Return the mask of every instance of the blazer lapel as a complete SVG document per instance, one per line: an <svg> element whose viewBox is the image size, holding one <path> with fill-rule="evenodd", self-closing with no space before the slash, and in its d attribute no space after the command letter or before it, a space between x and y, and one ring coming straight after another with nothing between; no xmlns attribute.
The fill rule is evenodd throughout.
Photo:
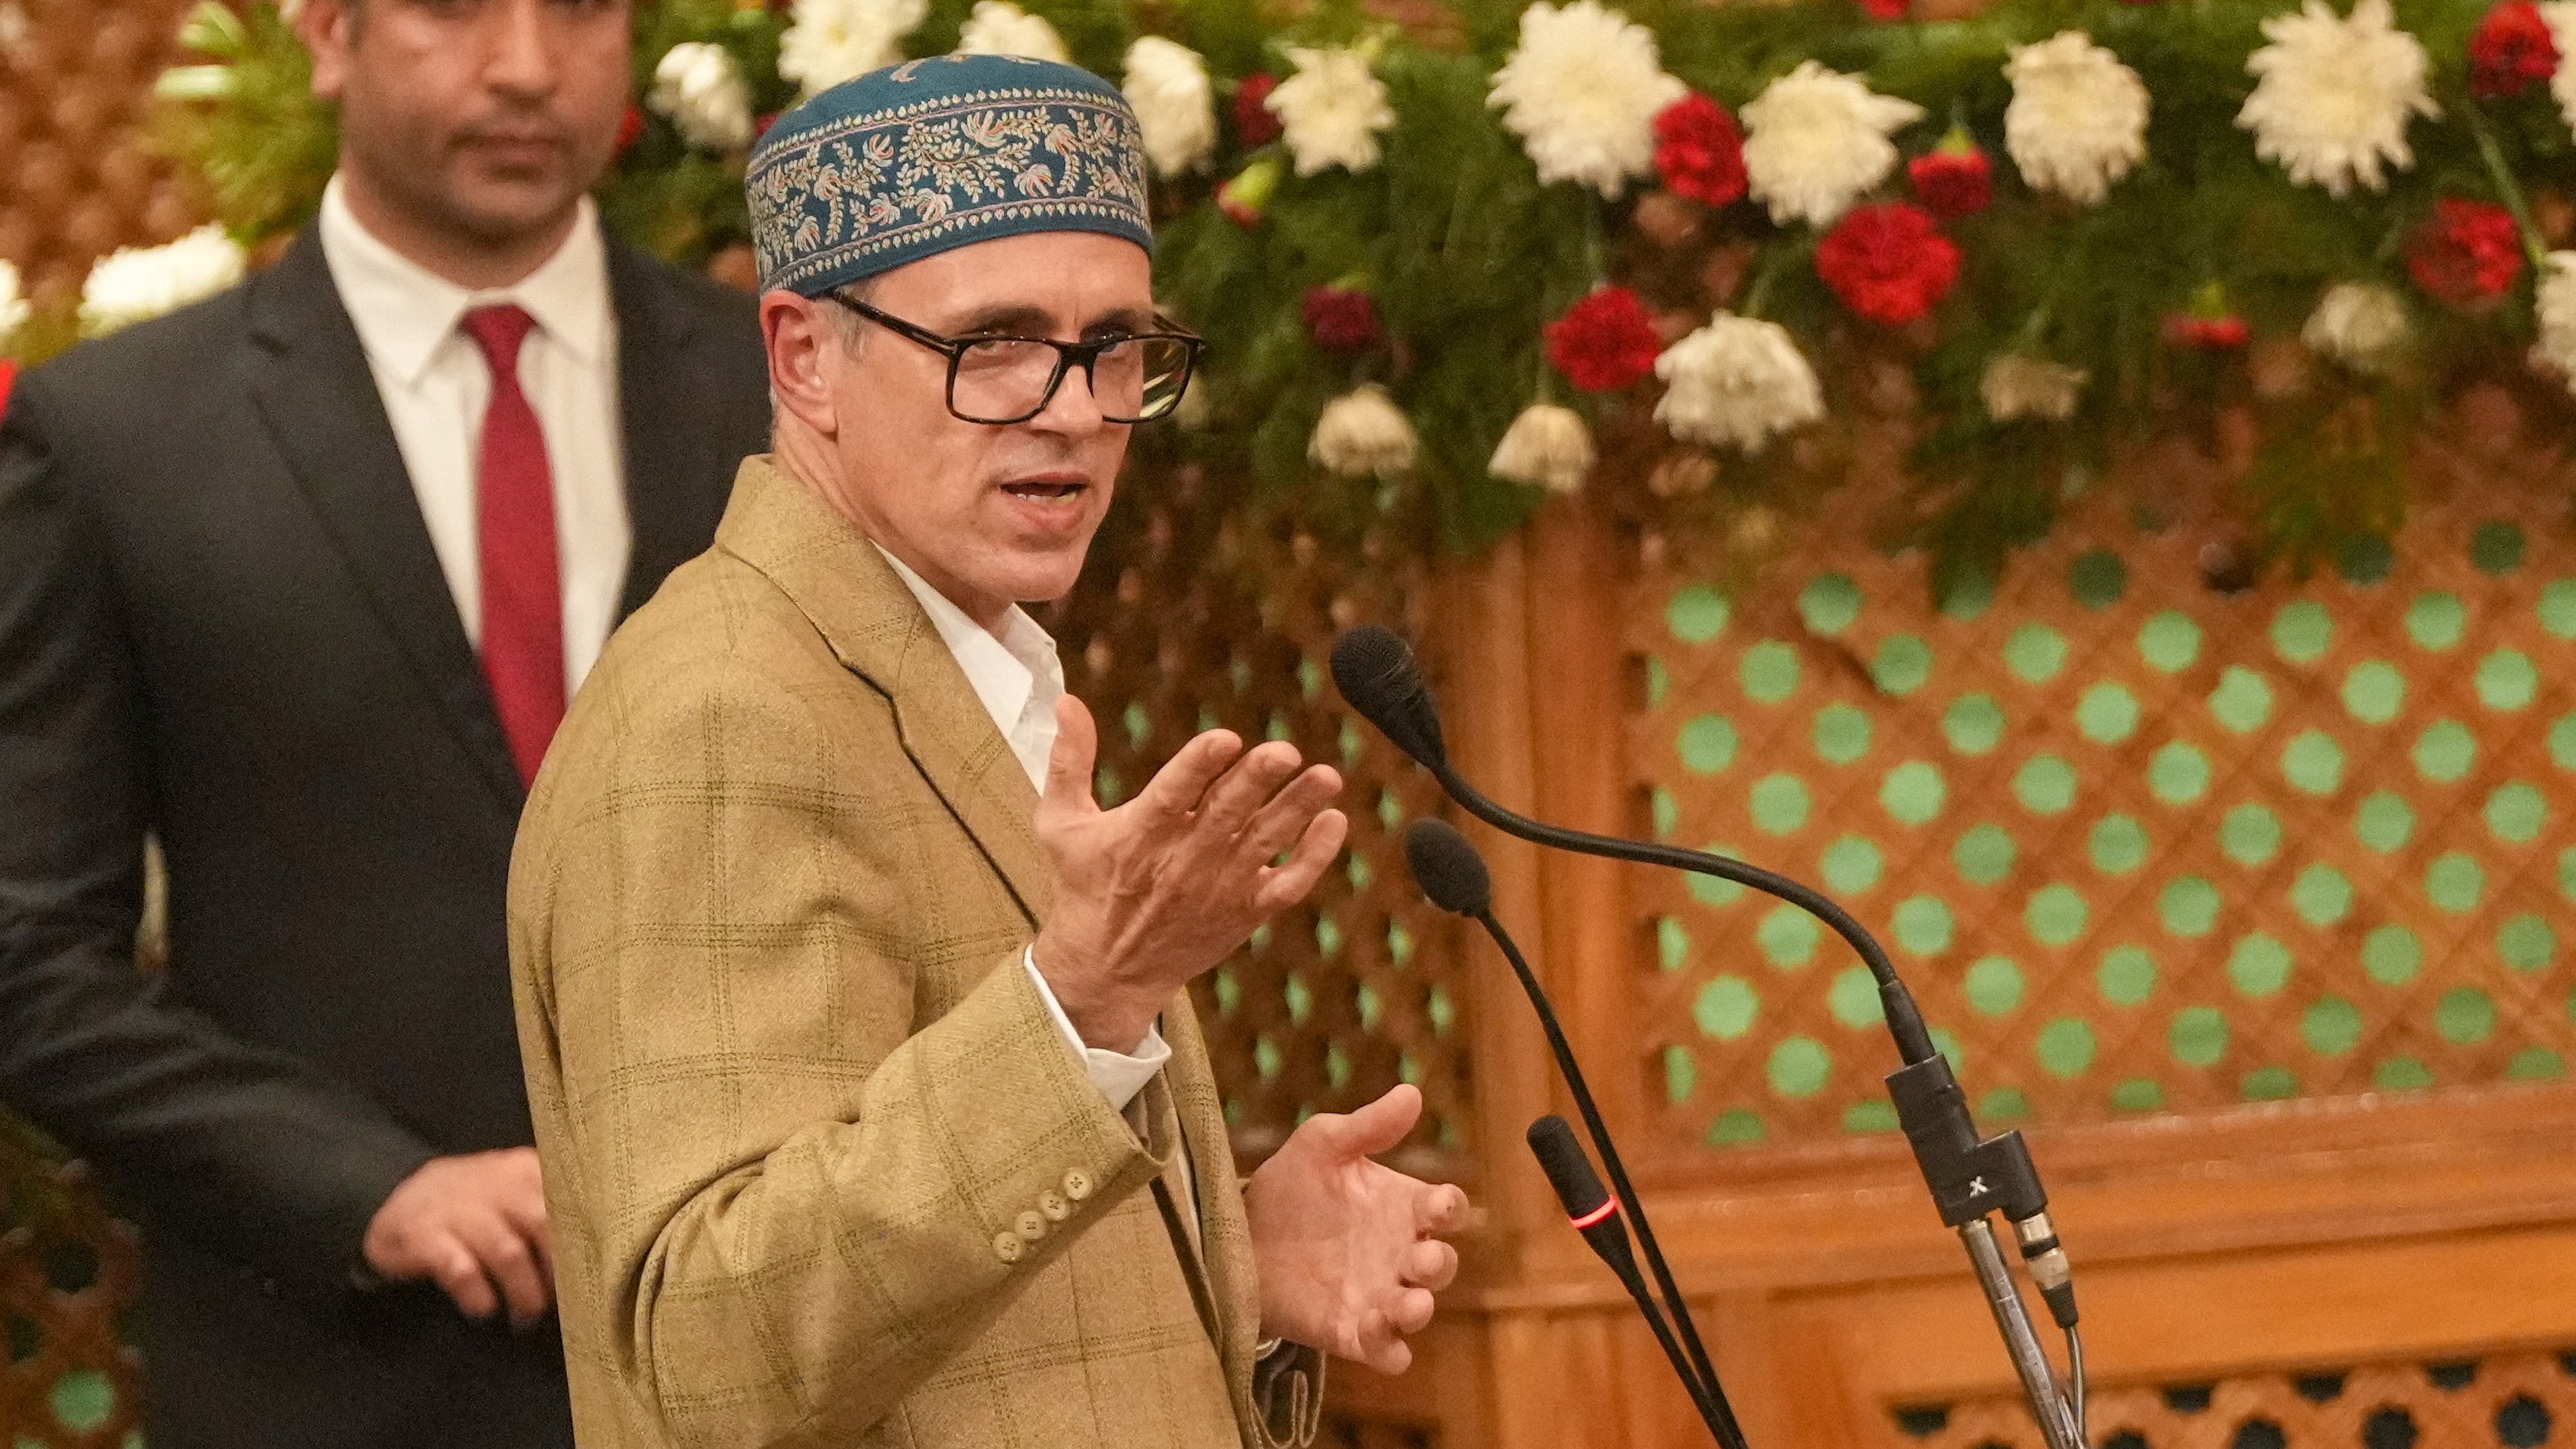
<svg viewBox="0 0 2576 1449"><path fill-rule="evenodd" d="M283 259L252 282L249 388L252 403L298 485L447 723L507 810L517 813L525 797L490 694L441 569L360 341L333 283L317 235L309 227Z"/></svg>
<svg viewBox="0 0 2576 1449"><path fill-rule="evenodd" d="M798 605L844 663L890 699L904 750L1004 880L1033 927L1044 919L1051 897L1051 878L1033 832L1037 796L1022 767L915 597L868 538L762 455L745 461L716 543L762 572Z"/></svg>
<svg viewBox="0 0 2576 1449"><path fill-rule="evenodd" d="M670 283L644 255L611 238L607 248L609 282L617 319L617 351L624 475L632 542L618 613L621 620L642 605L670 570L703 550L710 520L704 515L702 480L718 477L728 461L712 457L713 439L690 395L690 379L706 375L691 354L697 342L695 321L670 293Z"/></svg>

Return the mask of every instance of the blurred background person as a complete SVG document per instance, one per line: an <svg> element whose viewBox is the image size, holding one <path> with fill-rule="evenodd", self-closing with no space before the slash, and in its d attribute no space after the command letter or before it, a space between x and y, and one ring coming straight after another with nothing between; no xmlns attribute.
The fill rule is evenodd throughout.
<svg viewBox="0 0 2576 1449"><path fill-rule="evenodd" d="M630 16L624 0L310 0L300 18L318 93L339 106L339 169L318 217L275 267L209 302L75 351L22 379L0 436L0 851L0 1094L107 1171L150 1244L142 1335L154 1380L154 1447L570 1444L544 1205L512 1027L502 897L514 825L554 727L612 627L710 539L738 458L766 442L764 368L751 301L607 239L587 194L613 158L630 91ZM171 958L158 979L133 966L147 833L168 860Z"/></svg>

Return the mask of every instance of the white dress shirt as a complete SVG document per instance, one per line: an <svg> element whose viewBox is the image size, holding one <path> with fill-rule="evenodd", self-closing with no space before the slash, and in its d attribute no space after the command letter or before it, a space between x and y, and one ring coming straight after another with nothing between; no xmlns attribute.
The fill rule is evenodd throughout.
<svg viewBox="0 0 2576 1449"><path fill-rule="evenodd" d="M476 469L492 378L481 352L459 327L469 309L506 303L522 307L536 322L521 349L517 377L544 434L556 515L567 698L578 689L616 622L632 542L623 471L616 321L596 207L584 197L576 224L555 254L511 288L470 291L415 264L367 231L350 208L336 176L323 194L318 233L329 273L356 330L466 635L480 649L481 593Z"/></svg>
<svg viewBox="0 0 2576 1449"><path fill-rule="evenodd" d="M1054 708L1064 691L1063 674L1053 638L1016 604L1007 611L998 634L984 628L892 554L879 550L920 603L1034 786L1043 793L1049 759L1058 731ZM1153 1027L1131 1054L1088 1046L1070 1022L1036 964L1032 947L1022 962L1056 1026L1114 1109L1123 1110L1170 1058L1171 1050Z"/></svg>

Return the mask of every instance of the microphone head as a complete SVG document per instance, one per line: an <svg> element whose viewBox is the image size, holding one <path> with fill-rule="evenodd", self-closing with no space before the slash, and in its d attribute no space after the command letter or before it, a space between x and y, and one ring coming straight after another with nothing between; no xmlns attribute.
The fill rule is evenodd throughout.
<svg viewBox="0 0 2576 1449"><path fill-rule="evenodd" d="M1492 891L1488 868L1472 844L1456 829L1439 819L1425 818L1410 823L1405 834L1405 856L1416 883L1430 901L1444 911L1468 917L1482 916L1491 909Z"/></svg>
<svg viewBox="0 0 2576 1449"><path fill-rule="evenodd" d="M1329 666L1337 689L1347 704L1369 721L1411 758L1435 771L1446 768L1447 760L1437 711L1412 650L1399 636L1381 626L1364 625L1342 633L1333 649Z"/></svg>
<svg viewBox="0 0 2576 1449"><path fill-rule="evenodd" d="M1609 1196L1564 1118L1551 1113L1536 1120L1527 1131L1527 1141L1570 1218L1579 1220L1591 1216L1609 1201Z"/></svg>

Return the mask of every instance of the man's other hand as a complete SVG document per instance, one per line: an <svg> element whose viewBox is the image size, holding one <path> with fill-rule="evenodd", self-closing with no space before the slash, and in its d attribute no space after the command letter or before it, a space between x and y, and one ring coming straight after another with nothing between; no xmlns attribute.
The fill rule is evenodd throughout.
<svg viewBox="0 0 2576 1449"><path fill-rule="evenodd" d="M1320 764L1306 769L1295 747L1275 740L1247 750L1234 733L1218 729L1195 736L1129 803L1104 812L1092 794L1097 732L1087 708L1068 694L1057 702L1059 730L1034 828L1054 872L1053 908L1033 948L1036 967L1086 1045L1111 1051L1132 1051L1175 992L1239 947L1269 916L1305 897L1343 845L1348 822L1331 804L1342 786L1337 772Z"/></svg>
<svg viewBox="0 0 2576 1449"><path fill-rule="evenodd" d="M1419 1089L1400 1084L1375 1101L1349 1114L1317 1114L1298 1127L1248 1182L1244 1200L1258 1279L1262 1335L1301 1343L1391 1374L1404 1372L1413 1357L1404 1336L1421 1330L1433 1317L1436 1292L1448 1286L1457 1271L1457 1251L1440 1238L1466 1226L1469 1204L1459 1187L1425 1183L1369 1160L1401 1143L1422 1113Z"/></svg>
<svg viewBox="0 0 2576 1449"><path fill-rule="evenodd" d="M431 1280L470 1318L487 1319L505 1306L513 1326L527 1327L545 1312L554 1295L551 1249L539 1161L534 1148L520 1147L431 1159L398 1185L372 1218L361 1249L368 1269L388 1282Z"/></svg>

